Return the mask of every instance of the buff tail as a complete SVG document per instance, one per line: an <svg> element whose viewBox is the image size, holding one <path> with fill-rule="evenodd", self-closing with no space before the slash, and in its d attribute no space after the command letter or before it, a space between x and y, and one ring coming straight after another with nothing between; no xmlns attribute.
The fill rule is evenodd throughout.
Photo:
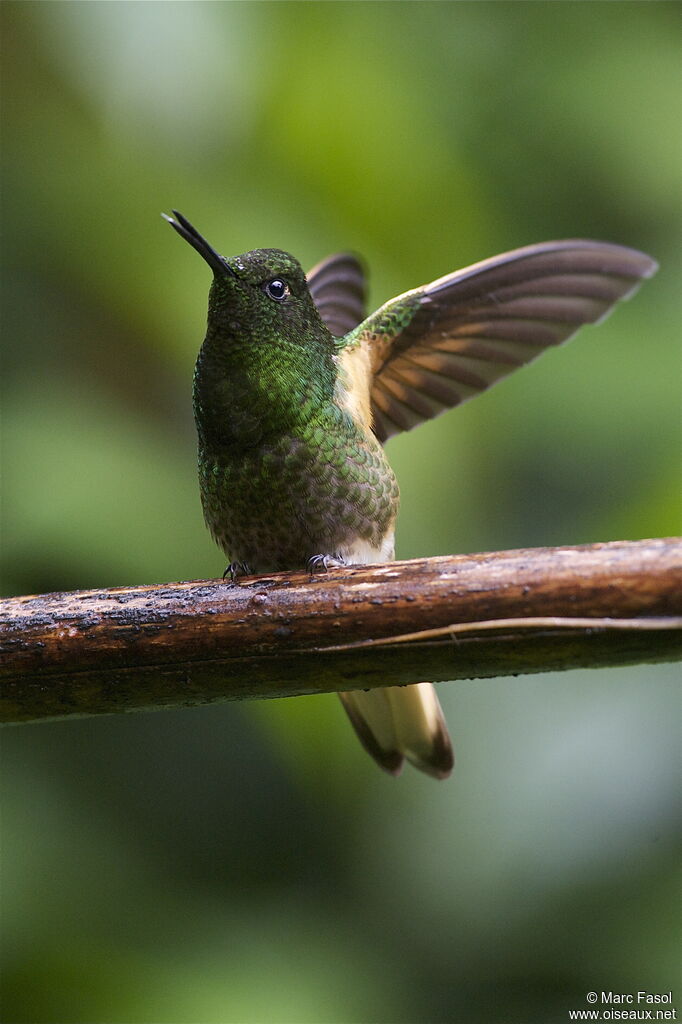
<svg viewBox="0 0 682 1024"><path fill-rule="evenodd" d="M420 683L399 687L378 688L368 691L351 691L338 694L362 744L379 765L394 776L400 773L405 758L420 770L436 778L443 779L449 777L454 764L453 749L440 705L432 683Z"/></svg>

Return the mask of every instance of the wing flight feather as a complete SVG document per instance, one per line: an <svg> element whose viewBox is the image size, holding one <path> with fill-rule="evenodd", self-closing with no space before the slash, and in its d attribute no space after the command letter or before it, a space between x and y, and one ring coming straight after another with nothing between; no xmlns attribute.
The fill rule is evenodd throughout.
<svg viewBox="0 0 682 1024"><path fill-rule="evenodd" d="M374 432L382 441L482 392L515 369L532 361L543 351L568 339L584 324L600 322L618 301L629 297L657 268L655 261L641 252L615 244L583 240L568 240L528 246L476 264L393 299L353 329L346 343L347 357L360 347L369 351L374 378L370 389Z"/></svg>
<svg viewBox="0 0 682 1024"><path fill-rule="evenodd" d="M307 275L308 287L322 319L331 333L337 337L342 337L358 325L366 316L366 284L364 268L358 258L353 253L341 253L327 258L313 268Z"/></svg>

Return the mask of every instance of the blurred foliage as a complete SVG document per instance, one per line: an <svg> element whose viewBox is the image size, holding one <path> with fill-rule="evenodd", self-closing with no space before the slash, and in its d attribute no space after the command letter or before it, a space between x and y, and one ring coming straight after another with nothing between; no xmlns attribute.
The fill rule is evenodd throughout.
<svg viewBox="0 0 682 1024"><path fill-rule="evenodd" d="M224 565L201 525L189 383L204 324L208 272L157 216L178 207L227 255L260 246L282 246L310 265L337 248L361 251L372 269L372 303L510 247L556 237L588 236L631 244L659 258L660 274L607 321L469 405L390 443L389 453L404 491L397 550L401 556L663 535L680 529L680 36L677 4L291 3L6 3L2 4L3 507L2 586L7 594L216 576ZM451 782L440 785L409 772L396 784L364 758L333 698L309 698L27 727L5 733L3 744L3 1020L10 1022L221 1022L563 1022L590 989L666 991L674 986L680 921L676 913L675 778L680 715L678 681L671 666L441 686L460 762Z"/></svg>

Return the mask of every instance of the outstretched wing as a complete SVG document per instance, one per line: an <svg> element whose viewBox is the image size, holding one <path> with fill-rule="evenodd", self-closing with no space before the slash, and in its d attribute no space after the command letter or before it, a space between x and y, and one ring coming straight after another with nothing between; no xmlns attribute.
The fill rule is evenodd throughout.
<svg viewBox="0 0 682 1024"><path fill-rule="evenodd" d="M614 244L583 240L547 242L518 249L463 269L389 301L357 327L346 341L343 361L369 363L373 374L370 396L374 433L382 441L478 394L545 350L570 338L581 325L600 321L616 302L632 294L644 278L650 277L657 269L656 261L641 252Z"/></svg>
<svg viewBox="0 0 682 1024"><path fill-rule="evenodd" d="M343 253L329 257L314 267L307 275L308 287L322 319L332 334L340 338L357 326L366 317L366 283L364 269L358 258L350 253Z"/></svg>

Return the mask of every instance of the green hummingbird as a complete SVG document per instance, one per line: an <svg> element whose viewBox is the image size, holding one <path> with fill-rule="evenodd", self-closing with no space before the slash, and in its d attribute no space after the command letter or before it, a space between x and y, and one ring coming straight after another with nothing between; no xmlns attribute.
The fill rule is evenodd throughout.
<svg viewBox="0 0 682 1024"><path fill-rule="evenodd" d="M585 240L554 241L524 247L478 263L393 298L367 317L365 271L355 254L329 256L306 275L294 257L279 249L258 249L228 259L218 254L183 215L174 210L168 222L205 259L212 271L206 335L196 363L193 386L201 497L206 524L230 561L226 574L259 573L388 561L394 557L394 533L400 491L384 451L384 441L476 395L544 351L568 339L581 325L598 321L658 268L653 258L617 244ZM339 694L363 746L388 773L399 774L405 758L427 774L445 779L453 768L453 752L445 721L432 684L424 683Z"/></svg>

